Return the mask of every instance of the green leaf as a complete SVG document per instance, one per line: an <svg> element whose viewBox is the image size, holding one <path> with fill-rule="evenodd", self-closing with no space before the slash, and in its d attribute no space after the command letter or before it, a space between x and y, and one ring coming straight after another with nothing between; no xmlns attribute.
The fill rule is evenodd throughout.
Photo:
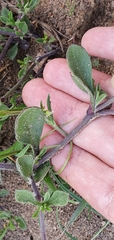
<svg viewBox="0 0 114 240"><path fill-rule="evenodd" d="M23 68L19 70L18 74L18 78L21 79L24 77L27 71L27 69L28 68L24 67Z"/></svg>
<svg viewBox="0 0 114 240"><path fill-rule="evenodd" d="M32 176L33 172L33 156L31 155L23 155L23 156L18 158L16 161L16 165L17 169L23 177L28 178Z"/></svg>
<svg viewBox="0 0 114 240"><path fill-rule="evenodd" d="M3 23L7 24L7 23L9 19L9 10L8 9L4 7L5 8L2 8L0 15L0 19Z"/></svg>
<svg viewBox="0 0 114 240"><path fill-rule="evenodd" d="M2 240L4 237L7 231L7 228L3 228L1 229L0 230L0 240Z"/></svg>
<svg viewBox="0 0 114 240"><path fill-rule="evenodd" d="M95 107L99 105L107 96L107 93L103 90L100 88L100 84L97 84L96 87L95 101Z"/></svg>
<svg viewBox="0 0 114 240"><path fill-rule="evenodd" d="M53 179L51 177L49 171L44 178L45 183L46 183L50 190L51 188L52 192L56 191L57 189L55 186Z"/></svg>
<svg viewBox="0 0 114 240"><path fill-rule="evenodd" d="M14 33L14 30L12 28L6 27L0 27L0 31L9 32Z"/></svg>
<svg viewBox="0 0 114 240"><path fill-rule="evenodd" d="M76 210L72 215L66 227L65 228L66 231L69 227L78 217L85 208L87 204L87 202L83 199L80 203Z"/></svg>
<svg viewBox="0 0 114 240"><path fill-rule="evenodd" d="M9 109L5 104L0 101L0 131L5 121L8 117L9 116L3 116L3 114L2 114L5 110Z"/></svg>
<svg viewBox="0 0 114 240"><path fill-rule="evenodd" d="M11 147L5 150L0 152L0 162L4 159L10 156L15 155L21 151L23 147L23 144L19 142L16 141Z"/></svg>
<svg viewBox="0 0 114 240"><path fill-rule="evenodd" d="M52 195L47 203L48 203L49 206L64 206L68 204L68 196L70 196L66 193L62 191L58 190L56 190Z"/></svg>
<svg viewBox="0 0 114 240"><path fill-rule="evenodd" d="M98 237L101 232L110 224L110 221L107 221L101 229L95 234L94 235L91 240L93 240L97 237Z"/></svg>
<svg viewBox="0 0 114 240"><path fill-rule="evenodd" d="M74 237L69 233L66 231L64 229L62 225L59 220L58 213L58 207L56 210L56 214L57 222L59 226L63 233L64 233L72 240L78 240L78 239Z"/></svg>
<svg viewBox="0 0 114 240"><path fill-rule="evenodd" d="M15 193L15 200L18 202L30 204L37 205L38 202L37 201L34 196L32 192L27 190L16 190Z"/></svg>
<svg viewBox="0 0 114 240"><path fill-rule="evenodd" d="M70 70L71 70L71 74L74 81L78 87L82 90L86 92L90 95L91 101L94 102L94 96L93 98L94 92L94 82L92 78L92 67L90 58L88 54L84 48L80 46L76 45L70 45L67 51L66 56Z"/></svg>
<svg viewBox="0 0 114 240"><path fill-rule="evenodd" d="M15 26L15 21L13 16L13 12L11 11L9 11L9 15L8 13L9 17L7 25Z"/></svg>
<svg viewBox="0 0 114 240"><path fill-rule="evenodd" d="M24 219L20 216L16 216L18 217L15 217L15 220L18 224L20 228L20 229L25 230L27 229L26 223Z"/></svg>
<svg viewBox="0 0 114 240"><path fill-rule="evenodd" d="M8 190L4 189L1 189L0 192L0 197L4 197L8 195L9 194Z"/></svg>
<svg viewBox="0 0 114 240"><path fill-rule="evenodd" d="M39 4L40 0L31 0L29 4L30 11L31 10L33 9Z"/></svg>
<svg viewBox="0 0 114 240"><path fill-rule="evenodd" d="M4 211L0 210L0 219L6 219L7 217L7 219L11 217L11 213L9 212Z"/></svg>
<svg viewBox="0 0 114 240"><path fill-rule="evenodd" d="M10 220L9 223L8 228L13 231L15 230L15 228L14 224L12 220Z"/></svg>
<svg viewBox="0 0 114 240"><path fill-rule="evenodd" d="M15 123L15 129L16 139L21 142L25 144L31 144L33 148L37 151L39 147L40 137L42 133L42 131L44 124L44 114L42 110L37 107L33 107L25 109L17 116Z"/></svg>
<svg viewBox="0 0 114 240"><path fill-rule="evenodd" d="M22 35L25 35L28 31L28 27L25 21L23 21L17 20L15 24L18 28L20 30L21 30Z"/></svg>
<svg viewBox="0 0 114 240"><path fill-rule="evenodd" d="M21 157L26 154L26 153L30 147L29 143L28 145L25 146L20 152L16 154L17 157Z"/></svg>
<svg viewBox="0 0 114 240"><path fill-rule="evenodd" d="M38 182L42 180L46 175L51 167L50 163L51 162L47 161L45 163L39 166L36 170L34 174L34 178L36 182Z"/></svg>
<svg viewBox="0 0 114 240"><path fill-rule="evenodd" d="M14 60L14 59L16 56L18 52L18 44L17 43L14 45L8 50L7 55L10 60Z"/></svg>
<svg viewBox="0 0 114 240"><path fill-rule="evenodd" d="M40 211L40 207L38 207L34 213L33 212L32 218L34 218L38 217Z"/></svg>
<svg viewBox="0 0 114 240"><path fill-rule="evenodd" d="M45 193L43 203L44 203L48 202L52 193L52 191L50 191L50 189Z"/></svg>

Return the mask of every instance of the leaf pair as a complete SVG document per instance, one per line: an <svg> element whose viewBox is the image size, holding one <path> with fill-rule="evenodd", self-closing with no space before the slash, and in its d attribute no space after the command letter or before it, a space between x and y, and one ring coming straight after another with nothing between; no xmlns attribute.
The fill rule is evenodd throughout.
<svg viewBox="0 0 114 240"><path fill-rule="evenodd" d="M44 201L43 201L39 203L35 198L32 192L27 190L16 190L15 193L15 197L17 202L27 203L37 206L37 205L42 206L45 204L47 204L48 208L50 206L64 206L68 204L68 198L69 194L59 190L57 190L50 195L48 190L44 197Z"/></svg>

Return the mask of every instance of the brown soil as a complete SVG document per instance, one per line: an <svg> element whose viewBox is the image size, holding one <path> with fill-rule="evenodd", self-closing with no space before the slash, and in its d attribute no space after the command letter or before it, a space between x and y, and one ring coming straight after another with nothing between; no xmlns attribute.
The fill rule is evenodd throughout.
<svg viewBox="0 0 114 240"><path fill-rule="evenodd" d="M56 0L54 1L50 0L41 1L38 6L32 14L30 19L33 21L38 19L48 24L52 27L55 28L66 36L60 38L63 44L64 52L56 56L62 57L65 56L65 52L68 46L73 41L67 41L70 39L76 34L76 43L80 43L80 41L83 35L87 30L96 26L112 26L114 23L114 1L110 0L79 0L75 1L71 0L65 1ZM28 240L32 239L36 240L40 240L40 235L38 227L36 220L31 219L31 215L34 209L29 205L27 206L16 203L14 197L14 193L15 189L25 189L29 187L25 184L19 176L14 173L8 172L4 172L2 180L3 180L2 186L10 191L9 195L1 201L0 205L5 209L12 211L15 215L22 215L26 219L28 226L27 231L20 231L18 228L15 232L9 231L4 238L6 240L10 239L21 240ZM106 221L107 220L95 213L91 212L91 219L89 220L88 214L88 210L84 210L80 217L78 219L72 226L69 230L70 233L80 240L90 240L95 233L103 226ZM16 61L15 61L6 60L2 62L1 67L6 66L6 64L9 64L1 74L3 78L3 75L7 74L5 78L4 82L0 82L1 94L0 92L1 97L9 89L14 86L17 81L17 74L19 70L19 67ZM53 212L46 214L46 228L48 239L58 240L60 239L65 240L70 239L62 234L56 222L55 213L55 209ZM3 149L10 147L14 140L14 130L13 132L14 119L10 118L5 124L3 129L1 133L1 138L0 140L1 144L0 148ZM70 204L66 207L59 209L59 215L61 224L65 226L76 207ZM109 240L114 239L114 225L111 224L95 239L99 240L101 239L105 240ZM104 61L100 60L99 68L105 72L112 73L113 71L112 67L113 67L112 63L108 61ZM31 42L29 50L29 55L30 53L33 57L35 52L39 53L44 51L41 46L34 46L34 42ZM20 49L17 59L23 58L24 53ZM16 1L14 1L8 1L12 3ZM36 25L36 29L40 29Z"/></svg>

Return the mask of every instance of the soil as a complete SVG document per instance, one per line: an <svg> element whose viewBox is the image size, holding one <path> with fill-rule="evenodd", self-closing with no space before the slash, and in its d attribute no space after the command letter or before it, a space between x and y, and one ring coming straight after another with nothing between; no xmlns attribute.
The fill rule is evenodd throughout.
<svg viewBox="0 0 114 240"><path fill-rule="evenodd" d="M114 23L114 1L110 0L79 0L75 1L71 0L66 1L54 0L56 1L48 0L43 1L41 0L39 5L32 13L30 17L32 22L34 22L36 30L38 30L40 35L43 33L39 31L39 25L37 25L37 20L43 21L53 28L56 29L64 35L62 38L60 35L61 42L63 46L63 52L59 53L53 57L65 57L65 53L68 46L70 44L74 41L79 45L83 35L87 30L96 26L112 26ZM40 240L40 234L39 229L37 224L37 220L33 220L31 216L34 210L30 205L22 205L15 202L14 195L15 189L24 189L28 188L25 182L15 173L5 171L7 172L3 172L2 183L1 187L7 188L10 192L9 195L1 200L0 205L5 209L12 211L16 215L21 215L26 219L28 227L26 231L20 231L18 228L14 231L8 231L7 235L3 238L6 240L10 239L19 240ZM69 232L79 240L90 240L95 233L104 225L106 221L103 217L96 213L92 212L89 220L89 214L86 208L76 222L75 221L70 229L69 227ZM1 76L1 80L6 73L5 82L0 80L0 89L1 87L0 95L3 96L9 89L15 85L18 80L17 75L19 70L19 66L16 60L12 62L6 59L1 63L0 69L5 66L4 71L0 72ZM48 239L58 240L60 239L65 240L70 239L63 234L59 228L55 217L56 211L54 208L53 212L47 213L45 217L46 228L47 234ZM13 129L15 118L10 118L4 125L3 129L1 133L0 142L0 149L2 150L11 146L14 141L14 131ZM69 204L68 206L63 208L59 208L59 216L61 224L65 226L74 210L75 210L76 206ZM21 49L18 54L17 59L22 59L25 54L29 52L33 57L35 52L41 53L45 52L42 46L34 44L34 40L31 40L29 50L26 51ZM98 240L102 239L105 240L109 240L114 239L114 225L110 223L96 239ZM112 62L100 59L98 68L103 71L107 73L113 73L113 64ZM7 1L13 4L15 4L15 1ZM18 92L22 91L20 87L17 91ZM55 44L59 46L58 40Z"/></svg>

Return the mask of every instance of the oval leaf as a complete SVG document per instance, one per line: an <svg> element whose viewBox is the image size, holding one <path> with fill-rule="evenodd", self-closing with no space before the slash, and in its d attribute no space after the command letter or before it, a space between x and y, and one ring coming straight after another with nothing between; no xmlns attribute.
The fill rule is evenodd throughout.
<svg viewBox="0 0 114 240"><path fill-rule="evenodd" d="M32 107L30 108L24 109L18 116L15 123L15 129L16 139L21 142L25 144L30 144L34 147L33 148L37 150L39 145L40 137L42 133L42 131L44 124L44 114L42 110L40 108L36 107Z"/></svg>
<svg viewBox="0 0 114 240"><path fill-rule="evenodd" d="M56 190L52 195L47 203L48 203L49 206L64 206L68 204L68 198L69 194L65 192L58 190Z"/></svg>
<svg viewBox="0 0 114 240"><path fill-rule="evenodd" d="M4 211L0 210L0 219L3 219L7 218L7 219L11 217L11 213L9 212Z"/></svg>
<svg viewBox="0 0 114 240"><path fill-rule="evenodd" d="M16 190L15 193L15 198L17 202L25 203L34 204L32 205L37 205L37 201L34 196L32 192L27 190Z"/></svg>
<svg viewBox="0 0 114 240"><path fill-rule="evenodd" d="M26 230L27 228L25 220L21 217L20 216L16 216L18 217L15 217L15 221L17 222L19 226L22 230Z"/></svg>
<svg viewBox="0 0 114 240"><path fill-rule="evenodd" d="M39 166L36 170L34 174L34 178L36 182L38 182L42 180L46 175L51 167L50 163L51 162L47 161L45 163Z"/></svg>
<svg viewBox="0 0 114 240"><path fill-rule="evenodd" d="M10 48L7 53L8 57L10 60L14 60L14 59L16 56L18 52L18 45L16 44Z"/></svg>
<svg viewBox="0 0 114 240"><path fill-rule="evenodd" d="M92 67L90 58L88 54L84 48L80 46L76 45L70 45L68 49L66 55L66 56L70 70L71 70L71 74L73 79L76 84L81 90L85 91L90 95L93 95L94 93L94 83L92 77ZM91 97L93 96L89 96Z"/></svg>
<svg viewBox="0 0 114 240"><path fill-rule="evenodd" d="M18 158L16 161L16 165L17 169L23 177L28 178L32 176L33 172L33 156L31 155L23 155L23 156Z"/></svg>
<svg viewBox="0 0 114 240"><path fill-rule="evenodd" d="M4 197L8 195L9 194L8 190L4 189L1 189L0 192L0 197Z"/></svg>

